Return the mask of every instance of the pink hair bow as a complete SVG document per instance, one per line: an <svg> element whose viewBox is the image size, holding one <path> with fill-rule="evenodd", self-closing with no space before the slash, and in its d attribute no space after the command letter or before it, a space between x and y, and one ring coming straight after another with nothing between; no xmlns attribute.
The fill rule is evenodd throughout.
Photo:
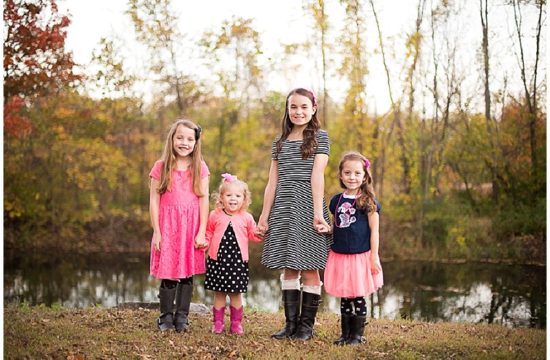
<svg viewBox="0 0 550 360"><path fill-rule="evenodd" d="M224 180L222 181L230 183L238 179L237 178L237 177L228 173L225 173L221 175Z"/></svg>
<svg viewBox="0 0 550 360"><path fill-rule="evenodd" d="M370 165L370 161L367 159L366 158L364 162L366 169L369 169Z"/></svg>

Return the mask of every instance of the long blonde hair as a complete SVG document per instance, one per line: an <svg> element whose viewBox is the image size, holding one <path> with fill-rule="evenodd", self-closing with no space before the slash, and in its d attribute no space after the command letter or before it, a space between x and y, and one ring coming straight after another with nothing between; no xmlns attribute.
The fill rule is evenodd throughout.
<svg viewBox="0 0 550 360"><path fill-rule="evenodd" d="M191 121L186 119L177 119L171 126L167 135L163 153L161 159L164 163L162 168L158 192L161 194L171 190L171 175L176 166L176 155L174 152L174 138L176 130L180 125L194 130L196 142L193 150L191 154L192 158L191 165L191 169L193 185L193 191L198 197L202 197L204 195L200 186L201 180L201 164L202 160L201 145L201 134L202 130L198 125Z"/></svg>
<svg viewBox="0 0 550 360"><path fill-rule="evenodd" d="M341 179L341 176L344 164L349 161L359 161L362 165L365 172L365 177L360 187L360 195L357 199L357 207L369 213L376 211L377 206L376 204L373 183L373 179L370 170L370 161L364 156L357 152L351 151L344 154L339 164L338 178L340 185L343 189L347 189Z"/></svg>
<svg viewBox="0 0 550 360"><path fill-rule="evenodd" d="M244 199L243 204L240 211L247 211L250 204L252 200L251 197L251 193L247 184L243 181L239 179L235 176L228 174L223 174L225 175L229 175L229 177L224 177L221 182L218 188L218 191L212 194L212 198L213 198L215 202L215 206L218 208L223 208L222 197L227 188L232 185L236 185L240 187L243 191Z"/></svg>

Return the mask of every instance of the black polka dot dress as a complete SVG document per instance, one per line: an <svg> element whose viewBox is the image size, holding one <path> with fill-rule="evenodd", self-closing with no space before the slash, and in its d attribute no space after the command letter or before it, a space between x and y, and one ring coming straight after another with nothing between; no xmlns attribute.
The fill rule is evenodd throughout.
<svg viewBox="0 0 550 360"><path fill-rule="evenodd" d="M222 238L217 254L217 260L207 258L207 269L205 279L205 289L219 292L232 293L246 293L249 279L249 273L248 262L243 261L241 252L231 222L230 222Z"/></svg>

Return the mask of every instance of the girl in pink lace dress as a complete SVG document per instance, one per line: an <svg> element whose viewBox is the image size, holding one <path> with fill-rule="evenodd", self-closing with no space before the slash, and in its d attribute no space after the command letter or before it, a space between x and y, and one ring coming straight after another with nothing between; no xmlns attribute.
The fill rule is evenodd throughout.
<svg viewBox="0 0 550 360"><path fill-rule="evenodd" d="M154 165L150 173L150 214L154 232L151 245L150 270L151 275L161 280L159 292L160 306L160 315L156 323L161 331L175 330L179 332L188 330L188 316L193 288L193 275L205 273L205 258L204 251L207 245L205 236L209 207L208 185L209 171L201 156L201 128L189 120L177 120L171 127L168 133L162 157Z"/></svg>

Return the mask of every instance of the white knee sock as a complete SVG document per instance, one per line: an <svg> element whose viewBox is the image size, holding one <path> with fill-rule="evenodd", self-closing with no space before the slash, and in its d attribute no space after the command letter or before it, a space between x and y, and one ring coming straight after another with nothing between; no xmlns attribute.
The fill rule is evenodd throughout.
<svg viewBox="0 0 550 360"><path fill-rule="evenodd" d="M314 294L321 295L321 288L323 284L321 281L319 285L303 285L303 291L306 292Z"/></svg>
<svg viewBox="0 0 550 360"><path fill-rule="evenodd" d="M281 274L280 278L281 282L281 286L282 290L300 290L300 275L298 278L292 279L286 279L284 278L284 274Z"/></svg>

